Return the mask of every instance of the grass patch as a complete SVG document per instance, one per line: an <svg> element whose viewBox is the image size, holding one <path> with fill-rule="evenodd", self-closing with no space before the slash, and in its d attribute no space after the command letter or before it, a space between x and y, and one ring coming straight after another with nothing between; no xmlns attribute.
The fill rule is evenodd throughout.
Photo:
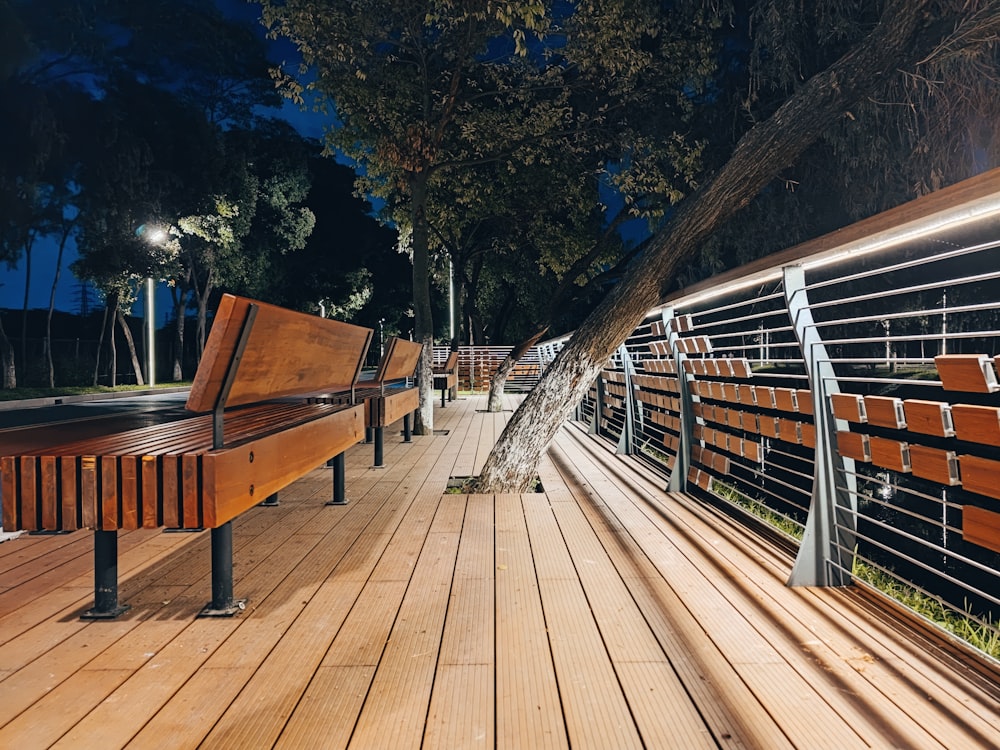
<svg viewBox="0 0 1000 750"><path fill-rule="evenodd" d="M717 479L713 479L711 487L714 494L743 509L785 534L801 542L804 532L804 528L793 520L774 511L763 504L742 494L736 487L722 482Z"/></svg>
<svg viewBox="0 0 1000 750"><path fill-rule="evenodd" d="M79 395L104 394L173 388L190 386L191 382L178 382L174 383L159 383L154 386L123 385L114 387L104 386L73 386L53 388L29 387L10 389L0 389L0 401L11 401Z"/></svg>
<svg viewBox="0 0 1000 750"><path fill-rule="evenodd" d="M645 454L664 466L669 466L670 455L656 447L649 441L647 441L641 445L639 449L641 453Z"/></svg>
<svg viewBox="0 0 1000 750"><path fill-rule="evenodd" d="M945 606L939 600L924 593L893 576L873 566L855 559L852 572L854 577L870 585L919 615L941 627L953 635L993 658L1000 659L1000 630L993 623L991 617L984 623L967 613L962 613Z"/></svg>
<svg viewBox="0 0 1000 750"><path fill-rule="evenodd" d="M478 479L476 476L454 476L449 478L444 494L475 494L475 484ZM536 476L533 480L532 485L528 492L537 493L542 493L544 490L540 478Z"/></svg>

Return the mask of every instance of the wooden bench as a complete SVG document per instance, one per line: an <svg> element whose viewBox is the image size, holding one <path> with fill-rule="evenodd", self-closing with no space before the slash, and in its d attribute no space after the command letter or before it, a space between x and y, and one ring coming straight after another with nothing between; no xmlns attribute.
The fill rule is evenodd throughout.
<svg viewBox="0 0 1000 750"><path fill-rule="evenodd" d="M412 442L411 414L419 407L419 390L407 380L414 376L422 350L422 344L394 337L388 340L384 354L372 379L362 379L351 394L324 394L315 398L346 402L352 398L354 403L363 402L365 414L366 442L374 442L374 467L384 466L384 429L399 420L403 420L404 443Z"/></svg>
<svg viewBox="0 0 1000 750"><path fill-rule="evenodd" d="M442 408L446 406L445 399L447 393L449 400L453 400L456 396L458 380L458 367L459 353L454 351L449 354L445 364L433 367L433 388L441 388Z"/></svg>
<svg viewBox="0 0 1000 750"><path fill-rule="evenodd" d="M212 529L212 600L202 615L232 615L246 605L232 597L232 519L331 458L339 455L342 481L343 451L363 438L364 406L351 403L309 403L303 395L321 390L350 392L355 386L372 336L371 330L225 294L221 302L185 407L195 414L186 419L39 448L21 454L0 457L0 481L4 529L59 531L92 528L95 535L95 605L83 616L90 619L113 618L128 608L119 605L117 581L117 533L119 529L170 527L180 529Z"/></svg>

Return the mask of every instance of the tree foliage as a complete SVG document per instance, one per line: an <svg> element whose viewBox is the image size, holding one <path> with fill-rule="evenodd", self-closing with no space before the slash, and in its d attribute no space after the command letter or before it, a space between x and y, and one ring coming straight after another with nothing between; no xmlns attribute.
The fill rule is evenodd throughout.
<svg viewBox="0 0 1000 750"><path fill-rule="evenodd" d="M579 328L509 423L484 467L480 483L484 491L523 491L531 482L540 455L571 408L612 353L673 284L677 271L695 255L702 242L747 204L784 169L798 161L806 151L862 101L879 102L898 74L927 81L926 72L940 58L962 53L976 59L995 59L995 38L1000 25L1000 2L986 1L977 4L961 3L905 2L890 0L877 18L867 12L869 6L835 5L857 21L858 38L845 38L846 51L831 62L818 55L817 68L780 66L784 73L794 72L799 80L789 85L787 96L775 95L770 116L754 124L737 142L727 161L703 182L698 191L681 202L641 257ZM807 42L807 34L795 38Z"/></svg>
<svg viewBox="0 0 1000 750"><path fill-rule="evenodd" d="M584 171L594 175L610 162L644 166L650 175L658 165L660 182L670 184L676 196L686 187L683 160L697 155L679 135L673 159L652 140L634 151L626 129L653 113L663 128L675 126L691 108L681 88L699 89L701 77L712 65L708 51L712 14L697 3L681 3L685 11L669 17L658 14L659 3L651 0L583 2L571 5L481 0L461 4L440 0L415 5L384 0L262 2L264 21L274 35L292 39L302 56L302 64L276 74L286 91L300 103L312 102L337 114L338 126L329 132L328 142L358 164L360 190L387 201L388 215L407 239L413 262L413 293L417 336L426 344L421 369L421 404L418 433L431 427L430 350L434 334L429 282L432 271L431 213L442 195L460 197L463 185L479 189L489 184L481 177L466 179L467 173L490 163L513 173L528 167L547 166L559 152L575 152ZM495 219L510 215L501 209Z"/></svg>

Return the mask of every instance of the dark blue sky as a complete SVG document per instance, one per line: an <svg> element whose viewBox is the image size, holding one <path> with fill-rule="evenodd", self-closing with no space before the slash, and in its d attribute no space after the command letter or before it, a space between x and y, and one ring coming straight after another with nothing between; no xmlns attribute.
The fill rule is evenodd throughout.
<svg viewBox="0 0 1000 750"><path fill-rule="evenodd" d="M36 244L32 254L31 278L27 306L32 309L48 307L56 267L57 247L50 241L42 240ZM288 120L303 136L320 139L330 119L314 112L301 110L296 104L286 100L280 110L262 109L261 114ZM14 270L0 265L0 308L20 309L23 304L27 271L24 259ZM79 282L69 270L69 265L76 257L75 245L71 241L62 263L62 269L56 294L56 308L76 313L79 299ZM264 29L259 24L260 7L242 0L216 0L216 4L226 16L259 26L261 38L265 37ZM288 41L269 41L272 62L278 63L296 58L296 50ZM157 296L158 308L158 324L163 324L162 316L168 308L169 294L164 287ZM137 307L136 314L144 314Z"/></svg>

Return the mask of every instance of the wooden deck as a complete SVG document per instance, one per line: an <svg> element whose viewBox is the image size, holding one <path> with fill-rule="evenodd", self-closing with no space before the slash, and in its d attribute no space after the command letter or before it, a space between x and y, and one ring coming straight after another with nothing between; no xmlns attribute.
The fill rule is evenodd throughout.
<svg viewBox="0 0 1000 750"><path fill-rule="evenodd" d="M283 493L278 508L254 508L235 521L235 588L249 608L232 619L194 619L209 595L209 534L172 534L150 529L120 534L121 599L133 607L115 622L80 621L92 598L91 533L23 537L0 545L0 748L335 748L865 748L996 748L1000 739L1000 688L995 674L968 667L959 654L901 626L856 592L785 588L790 559L691 500L659 491L661 482L572 425L563 429L540 469L545 494L491 496L443 494L449 476L475 475L508 415L484 414L482 398L464 398L437 412L436 427L449 432L402 443L387 433L384 469L371 469L371 446L357 445L347 455L349 506L325 506L331 483L329 469L318 469Z"/></svg>

